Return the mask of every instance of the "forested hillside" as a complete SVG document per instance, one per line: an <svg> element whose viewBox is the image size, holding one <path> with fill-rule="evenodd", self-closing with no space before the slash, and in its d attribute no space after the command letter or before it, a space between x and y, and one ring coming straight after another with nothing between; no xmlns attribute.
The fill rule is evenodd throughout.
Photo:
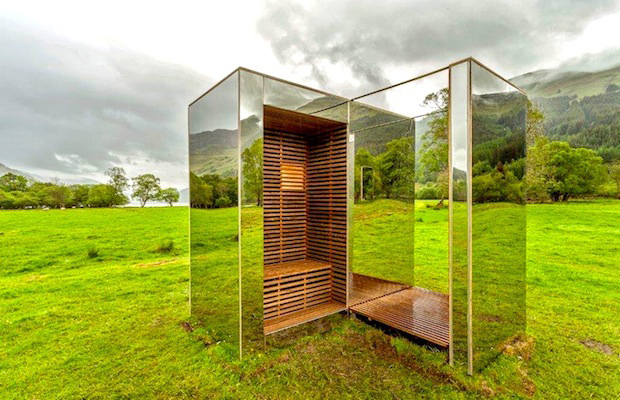
<svg viewBox="0 0 620 400"><path fill-rule="evenodd" d="M583 147L593 149L608 163L620 160L620 65L606 70L595 72L555 72L550 70L538 71L516 77L511 80L524 89L544 114L545 133L550 139L569 142L572 147Z"/></svg>

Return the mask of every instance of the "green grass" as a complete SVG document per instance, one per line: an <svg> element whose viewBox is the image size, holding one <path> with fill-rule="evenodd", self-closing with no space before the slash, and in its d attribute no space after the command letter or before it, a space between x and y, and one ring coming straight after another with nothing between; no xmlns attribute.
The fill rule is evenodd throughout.
<svg viewBox="0 0 620 400"><path fill-rule="evenodd" d="M528 333L534 341L515 355L503 355L473 379L445 365L445 353L387 335L358 321L338 317L332 331L299 339L291 346L253 355L242 362L232 360L225 344L215 342L199 328L190 333L188 301L188 210L181 208L39 211L0 211L0 398L256 398L474 398L478 397L593 398L617 398L620 394L620 201L603 200L594 202L528 206ZM438 238L446 237L446 210L416 209L416 217L424 220L416 226L416 284L441 290L448 270L440 267L447 256ZM378 221L365 220L387 231L395 229L389 222L405 218L393 205L376 203L361 204L360 215L376 216ZM88 256L94 248L98 255Z"/></svg>

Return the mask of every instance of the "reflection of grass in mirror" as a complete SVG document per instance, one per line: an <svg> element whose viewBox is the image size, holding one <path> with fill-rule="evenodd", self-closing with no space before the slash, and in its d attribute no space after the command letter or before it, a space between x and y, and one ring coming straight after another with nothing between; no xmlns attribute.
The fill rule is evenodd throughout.
<svg viewBox="0 0 620 400"><path fill-rule="evenodd" d="M238 263L238 209L234 207L221 209L191 209L191 257L192 261L191 282L191 303L192 315L203 325L212 341L223 341L230 344L233 352L239 347L239 291L238 280L239 274Z"/></svg>
<svg viewBox="0 0 620 400"><path fill-rule="evenodd" d="M414 285L413 256L413 224L414 218L413 205L401 201L383 199L354 205L353 213L353 260L352 271L355 272L393 281Z"/></svg>
<svg viewBox="0 0 620 400"><path fill-rule="evenodd" d="M444 293L448 293L448 207L437 210L433 208L439 200L416 200L415 213L415 233L413 208L411 204L396 200L381 199L376 201L357 203L354 208L353 241L354 245L353 262L353 271L385 279L411 284ZM416 269L411 268L410 254L415 246L414 264Z"/></svg>
<svg viewBox="0 0 620 400"><path fill-rule="evenodd" d="M263 242L263 234L262 207L246 206L241 209L241 223L242 239L241 243L242 281L243 347L244 356L252 350L262 350L264 346L263 323Z"/></svg>
<svg viewBox="0 0 620 400"><path fill-rule="evenodd" d="M526 223L524 206L507 203L474 204L472 212L473 262L473 328L474 368L479 369L484 367L499 354L499 345L507 339L523 333L525 329L525 237Z"/></svg>
<svg viewBox="0 0 620 400"><path fill-rule="evenodd" d="M620 200L601 200L563 204L528 205L528 333L535 337L535 345L522 360L505 354L473 379L444 365L445 354L387 336L371 327L345 318L329 333L306 337L287 348L232 363L223 343L207 346L200 330L189 333L180 324L188 320L187 208L110 209L31 211L0 211L0 398L106 397L159 398L186 397L209 398L298 398L303 397L340 398L469 398L495 395L500 398L524 396L535 391L534 398L615 398L620 391L617 372L620 368L620 336L617 317L620 313ZM153 251L165 238L175 239L175 254L158 253ZM89 259L86 252L91 245L101 250L99 258ZM598 350L610 346L613 354Z"/></svg>

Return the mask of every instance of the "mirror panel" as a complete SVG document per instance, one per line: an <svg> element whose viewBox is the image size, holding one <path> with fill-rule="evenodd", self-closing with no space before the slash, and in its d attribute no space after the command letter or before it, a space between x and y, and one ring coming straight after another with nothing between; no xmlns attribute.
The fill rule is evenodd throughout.
<svg viewBox="0 0 620 400"><path fill-rule="evenodd" d="M240 70L240 158L241 164L240 173L240 215L241 237L240 250L241 256L242 350L244 354L256 350L264 350L263 313L263 159L263 76L248 71Z"/></svg>
<svg viewBox="0 0 620 400"><path fill-rule="evenodd" d="M401 285L414 285L413 262L414 213L414 180L415 150L414 146L415 122L412 118L366 104L361 100L351 102L350 109L351 118L350 131L354 151L353 170L353 225L350 233L352 244L352 258L351 271L355 274L396 282Z"/></svg>
<svg viewBox="0 0 620 400"><path fill-rule="evenodd" d="M499 355L505 342L525 333L525 254L526 224L525 193L526 129L527 99L524 94L476 62L472 62L471 82L472 88L472 235L473 242L472 269L473 362L475 371L482 369Z"/></svg>
<svg viewBox="0 0 620 400"><path fill-rule="evenodd" d="M322 117L345 123L347 122L347 116L343 109L335 106L345 104L348 100L345 98L299 86L292 83L285 82L270 78L265 77L264 84L264 104L266 105L307 114L321 115Z"/></svg>
<svg viewBox="0 0 620 400"><path fill-rule="evenodd" d="M450 66L450 155L450 183L449 192L451 208L450 213L450 270L451 334L450 361L452 365L464 367L470 365L468 357L469 353L468 332L469 314L469 254L470 250L469 223L470 200L468 189L468 183L470 174L469 149L470 134L469 129L469 61Z"/></svg>
<svg viewBox="0 0 620 400"><path fill-rule="evenodd" d="M190 215L190 256L191 268L190 291L191 313L206 330L210 340L223 342L232 356L238 356L240 347L239 262L238 187L239 143L238 118L238 73L235 72L189 106Z"/></svg>

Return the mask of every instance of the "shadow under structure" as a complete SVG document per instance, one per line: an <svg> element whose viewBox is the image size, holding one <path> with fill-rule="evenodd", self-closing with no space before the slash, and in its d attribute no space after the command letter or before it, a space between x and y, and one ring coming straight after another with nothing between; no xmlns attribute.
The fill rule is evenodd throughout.
<svg viewBox="0 0 620 400"><path fill-rule="evenodd" d="M527 97L521 90L471 57L412 79L350 99L317 90L240 67L189 105L190 251L190 306L192 317L234 357L251 353L308 333L336 314L354 315L445 349L448 362L473 374L497 358L505 345L525 334L526 213L525 194Z"/></svg>

